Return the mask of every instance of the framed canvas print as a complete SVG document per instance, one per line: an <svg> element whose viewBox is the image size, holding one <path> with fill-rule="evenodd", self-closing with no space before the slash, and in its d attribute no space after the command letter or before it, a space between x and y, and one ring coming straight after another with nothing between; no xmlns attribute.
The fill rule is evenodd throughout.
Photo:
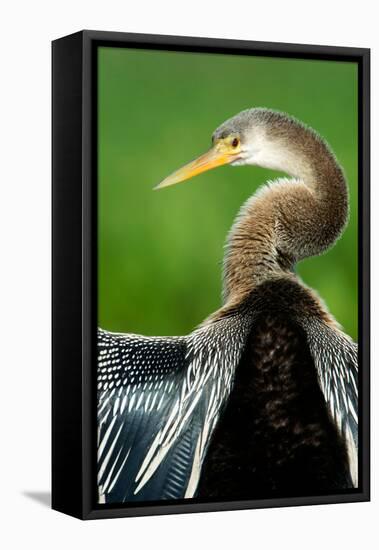
<svg viewBox="0 0 379 550"><path fill-rule="evenodd" d="M369 50L361 49L84 31L53 41L53 509L85 519L369 500Z"/></svg>

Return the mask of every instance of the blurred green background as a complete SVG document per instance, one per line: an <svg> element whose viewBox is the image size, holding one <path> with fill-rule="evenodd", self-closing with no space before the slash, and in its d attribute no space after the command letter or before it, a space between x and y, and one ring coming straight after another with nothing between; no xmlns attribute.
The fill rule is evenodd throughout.
<svg viewBox="0 0 379 550"><path fill-rule="evenodd" d="M346 172L350 187L351 213L348 228L334 248L322 256L305 260L298 267L298 272L306 284L317 290L333 314L351 336L357 338L357 68L354 63L136 50L103 47L99 49L98 91L99 243L99 325L107 330L157 335L186 334L220 305L221 285L221 266L225 237L241 204L266 180L278 177L278 173L254 167L222 167L174 187L155 192L151 188L167 175L208 148L212 131L224 120L246 108L260 106L281 110L291 114L313 127L329 142Z"/></svg>

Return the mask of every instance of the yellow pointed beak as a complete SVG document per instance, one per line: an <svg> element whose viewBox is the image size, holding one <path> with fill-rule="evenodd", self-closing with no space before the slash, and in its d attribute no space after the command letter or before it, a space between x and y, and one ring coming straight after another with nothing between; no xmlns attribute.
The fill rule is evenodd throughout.
<svg viewBox="0 0 379 550"><path fill-rule="evenodd" d="M219 142L214 145L210 150L193 161L182 167L167 177L157 185L154 189L161 189L189 179L204 172L223 165L230 163L238 157L238 153L224 144Z"/></svg>

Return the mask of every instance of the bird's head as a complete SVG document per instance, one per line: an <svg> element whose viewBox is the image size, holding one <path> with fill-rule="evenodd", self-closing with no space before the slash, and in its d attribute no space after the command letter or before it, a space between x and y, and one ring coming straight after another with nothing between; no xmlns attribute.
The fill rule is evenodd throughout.
<svg viewBox="0 0 379 550"><path fill-rule="evenodd" d="M267 109L254 108L243 111L223 123L212 133L212 146L207 152L179 169L160 182L156 189L166 187L186 180L216 167L228 164L233 165L242 165L246 164L263 166L274 168L281 163L280 152L277 141L271 139L270 129L274 128L279 129L284 115Z"/></svg>

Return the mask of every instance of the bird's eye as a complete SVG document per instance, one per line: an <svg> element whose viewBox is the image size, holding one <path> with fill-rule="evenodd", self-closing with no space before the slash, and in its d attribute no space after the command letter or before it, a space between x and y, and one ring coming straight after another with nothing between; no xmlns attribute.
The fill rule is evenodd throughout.
<svg viewBox="0 0 379 550"><path fill-rule="evenodd" d="M234 147L234 148L238 146L239 144L239 140L236 136L232 141L232 147Z"/></svg>

